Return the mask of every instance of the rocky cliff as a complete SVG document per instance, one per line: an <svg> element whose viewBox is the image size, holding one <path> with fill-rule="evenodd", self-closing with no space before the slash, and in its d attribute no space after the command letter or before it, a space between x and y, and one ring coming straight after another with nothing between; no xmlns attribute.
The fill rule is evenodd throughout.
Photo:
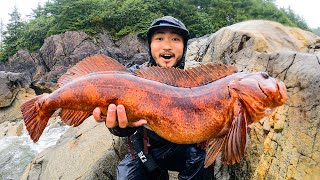
<svg viewBox="0 0 320 180"><path fill-rule="evenodd" d="M252 125L250 133L250 142L247 147L246 156L246 160L240 164L232 167L218 166L216 173L225 176L225 169L230 173L226 175L231 178L248 179L316 179L320 177L320 154L319 150L320 144L320 138L319 131L320 119L319 114L320 94L320 38L313 34L297 28L293 28L285 27L278 23L266 21L247 21L226 27L211 35L194 40L189 46L188 57L192 60L204 62L213 62L231 64L235 64L240 71L263 71L267 72L272 76L284 82L288 90L289 99L285 105L277 109L275 113L269 118L266 118L260 122Z"/></svg>
<svg viewBox="0 0 320 180"><path fill-rule="evenodd" d="M320 136L319 132L320 124L319 108L320 100L319 94L320 88L320 37L297 28L286 27L278 23L267 21L247 21L223 28L212 34L199 38L190 40L187 55L187 66L195 66L199 64L209 62L233 64L241 71L253 72L258 71L264 71L285 83L288 90L289 99L285 105L279 108L268 118L264 119L250 127L249 140L246 152L246 159L239 164L231 166L220 165L219 157L215 164L214 174L217 179L311 179L320 178ZM133 33L118 41L113 41L107 33L91 37L84 33L78 32L66 32L66 33L49 37L39 51L31 54L25 51L20 51L5 64L0 64L0 70L6 70L1 77L2 84L9 84L4 90L0 89L0 94L7 94L5 103L0 110L0 115L5 112L14 112L16 116L5 120L18 121L21 115L15 112L21 102L33 96L56 89L56 81L68 68L91 54L102 53L117 59L127 66L137 63L141 64L146 61L145 43L137 38ZM21 179L114 179L115 175L114 168L126 149L122 139L111 136L102 123L97 125L92 119L76 128L70 128L55 146L39 154L30 164ZM9 73L19 73L14 75Z"/></svg>

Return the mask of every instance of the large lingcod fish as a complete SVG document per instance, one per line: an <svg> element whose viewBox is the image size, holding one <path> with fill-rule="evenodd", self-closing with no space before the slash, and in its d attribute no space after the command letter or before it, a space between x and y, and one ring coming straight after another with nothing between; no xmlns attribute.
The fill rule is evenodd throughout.
<svg viewBox="0 0 320 180"><path fill-rule="evenodd" d="M106 114L106 107L111 103L125 105L128 121L136 121L140 119L146 119L149 127L161 137L172 142L180 144L192 144L206 141L206 148L207 154L205 162L205 168L213 163L218 154L222 151L222 161L230 165L240 161L244 156L247 139L247 125L258 121L264 117L270 115L275 108L284 104L287 99L285 84L277 81L264 72L250 73L240 72L233 66L207 64L185 70L173 68L149 67L142 68L132 73L115 60L103 55L98 54L87 58L68 70L58 81L60 88L50 94L37 96L22 105L21 109L26 127L33 141L37 142L44 130L49 119L56 110L61 108L60 116L62 121L72 126L78 126L91 115L95 107L100 107Z"/></svg>

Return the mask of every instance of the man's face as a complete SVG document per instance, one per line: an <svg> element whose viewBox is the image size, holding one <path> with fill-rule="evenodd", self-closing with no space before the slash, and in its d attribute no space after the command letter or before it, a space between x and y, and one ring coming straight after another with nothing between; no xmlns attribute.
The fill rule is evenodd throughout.
<svg viewBox="0 0 320 180"><path fill-rule="evenodd" d="M184 46L183 37L173 30L169 29L161 29L163 30L158 30L154 32L151 38L151 42L150 46L151 50L151 54L157 65L163 67L171 67L175 66L182 57L183 56L183 52Z"/></svg>

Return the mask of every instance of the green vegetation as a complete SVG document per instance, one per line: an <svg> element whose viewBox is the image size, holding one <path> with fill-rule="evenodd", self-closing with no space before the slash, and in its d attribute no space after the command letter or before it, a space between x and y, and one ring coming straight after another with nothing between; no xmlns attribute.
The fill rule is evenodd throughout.
<svg viewBox="0 0 320 180"><path fill-rule="evenodd" d="M3 43L3 35L2 35L4 31L4 25L2 17L0 20L0 53L2 51Z"/></svg>
<svg viewBox="0 0 320 180"><path fill-rule="evenodd" d="M9 14L11 18L10 19L10 23L6 26L7 30L3 32L4 37L3 40L0 55L1 60L7 60L9 56L10 56L16 53L16 51L20 49L22 47L18 44L21 40L21 39L23 28L25 25L22 21L20 17L20 15L16 6L15 6L12 12L12 13Z"/></svg>
<svg viewBox="0 0 320 180"><path fill-rule="evenodd" d="M92 35L100 32L107 31L111 32L115 40L131 32L137 32L140 37L144 37L146 33L147 28L153 19L166 15L171 15L183 21L190 31L192 37L199 37L216 31L223 27L246 20L255 19L264 19L276 21L286 25L298 27L310 31L305 21L294 13L291 9L278 9L272 0L172 0L72 0L50 0L43 6L38 5L33 11L31 18L28 22L23 22L20 18L20 14L15 7L10 15L11 19L5 32L1 31L3 39L0 49L0 60L6 60L20 49L26 49L32 52L40 48L43 43L45 38L51 35L57 34L72 30L85 32Z"/></svg>
<svg viewBox="0 0 320 180"><path fill-rule="evenodd" d="M316 28L311 30L313 31L313 32L319 36L320 36L320 27Z"/></svg>

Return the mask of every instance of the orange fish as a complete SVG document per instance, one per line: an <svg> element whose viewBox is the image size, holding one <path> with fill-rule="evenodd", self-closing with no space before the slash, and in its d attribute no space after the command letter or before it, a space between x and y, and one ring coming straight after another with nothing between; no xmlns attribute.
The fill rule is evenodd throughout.
<svg viewBox="0 0 320 180"><path fill-rule="evenodd" d="M106 107L111 103L124 105L126 110L129 121L136 121L140 119L146 119L150 128L163 138L178 144L192 144L207 141L206 147L207 155L205 163L206 167L213 163L220 151L222 151L222 162L235 164L243 158L247 140L247 125L258 121L262 118L271 114L275 108L284 104L287 99L285 84L277 81L264 72L250 73L238 72L234 66L206 64L201 66L185 70L173 68L147 67L137 70L133 74L117 61L103 55L98 54L85 59L67 71L58 81L60 88L50 94L37 96L22 105L21 109L26 127L33 141L37 142L46 126L49 119L56 110L61 108L60 116L62 121L72 126L78 126L90 115L95 107L100 107L106 114Z"/></svg>

